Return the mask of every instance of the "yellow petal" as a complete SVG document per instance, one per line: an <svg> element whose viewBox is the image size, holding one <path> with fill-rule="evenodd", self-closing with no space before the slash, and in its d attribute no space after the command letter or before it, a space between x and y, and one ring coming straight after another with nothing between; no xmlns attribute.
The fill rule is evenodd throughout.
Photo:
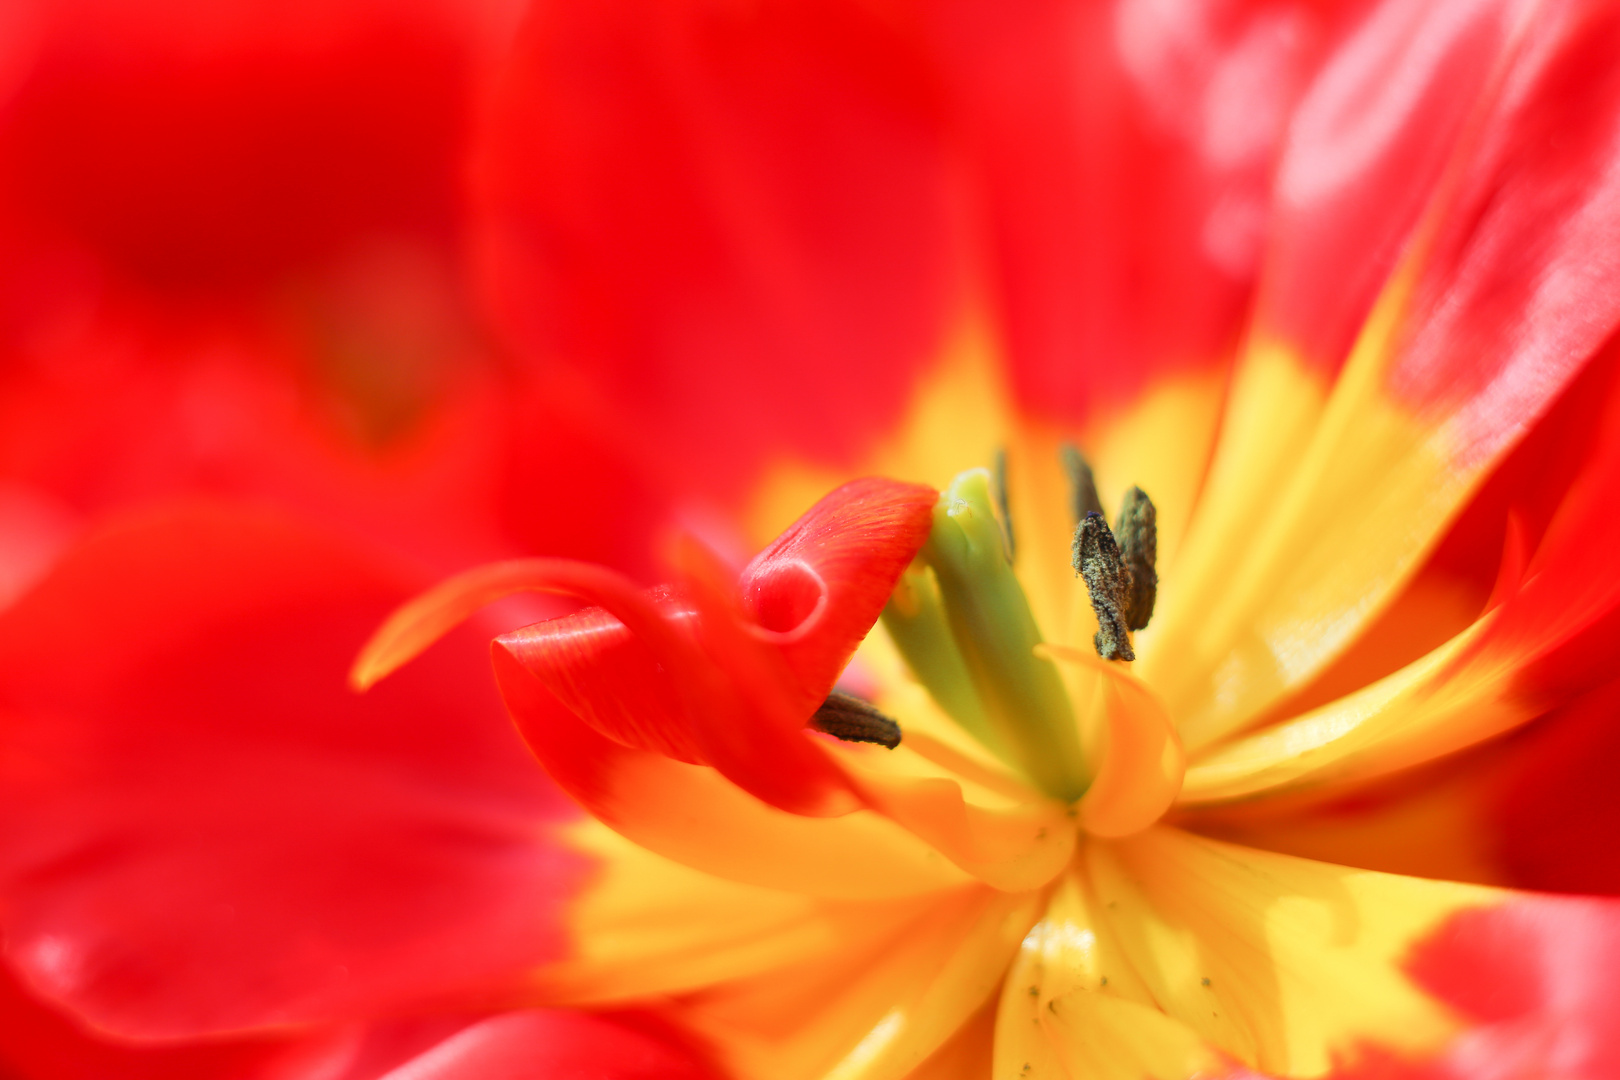
<svg viewBox="0 0 1620 1080"><path fill-rule="evenodd" d="M1492 737L1543 712L1538 703L1511 692L1516 658L1496 652L1482 652L1460 661L1489 628L1489 615L1437 649L1390 676L1321 708L1212 748L1190 765L1179 801L1183 805L1221 801L1306 783L1316 786L1357 783L1437 758Z"/></svg>
<svg viewBox="0 0 1620 1080"><path fill-rule="evenodd" d="M955 1035L994 993L1018 944L1039 910L1040 894L1007 894L976 886L936 900L922 915L880 940L852 940L816 961L718 988L675 1006L681 1021L717 1047L731 1074L763 1080L884 1080L906 1076Z"/></svg>
<svg viewBox="0 0 1620 1080"><path fill-rule="evenodd" d="M910 831L869 809L834 818L809 818L773 808L739 788L710 767L685 764L656 754L623 755L623 765L606 780L609 789L591 809L616 831L645 848L696 869L733 881L827 898L858 899L906 896L959 887L971 881L971 877Z"/></svg>
<svg viewBox="0 0 1620 1080"><path fill-rule="evenodd" d="M630 1001L691 990L800 963L830 952L883 940L937 902L932 898L858 902L820 900L811 896L725 881L645 851L589 818L564 830L566 842L596 862L596 876L571 904L566 922L570 943L569 954L534 973L535 998L552 1004L586 1004Z"/></svg>
<svg viewBox="0 0 1620 1080"><path fill-rule="evenodd" d="M1421 416L1392 400L1383 383L1406 294L1405 277L1398 275L1386 289L1325 404L1318 380L1281 346L1261 344L1252 349L1236 382L1221 447L1187 545L1188 559L1167 572L1158 624L1142 635L1140 675L1165 696L1191 754L1239 730L1288 689L1301 685L1342 652L1407 582L1494 460L1468 454L1445 416Z"/></svg>
<svg viewBox="0 0 1620 1080"><path fill-rule="evenodd" d="M1227 845L1160 827L1121 841L1087 844L1084 859L1090 887L1126 957L1159 1008L1218 1050L1264 1072L1281 1076L1320 1077L1337 1064L1352 1063L1368 1044L1403 1056L1435 1051L1458 1030L1454 1019L1407 978L1401 967L1408 948L1457 910L1492 902L1499 895L1482 888L1355 870Z"/></svg>
<svg viewBox="0 0 1620 1080"><path fill-rule="evenodd" d="M1073 1076L1114 1080L1181 1080L1213 1067L1217 1059L1193 1031L1160 1012L1094 904L1082 874L1072 871L1060 881L1040 922L1026 935L1002 991L998 1009L993 1076L1010 1080L1070 1080Z"/></svg>

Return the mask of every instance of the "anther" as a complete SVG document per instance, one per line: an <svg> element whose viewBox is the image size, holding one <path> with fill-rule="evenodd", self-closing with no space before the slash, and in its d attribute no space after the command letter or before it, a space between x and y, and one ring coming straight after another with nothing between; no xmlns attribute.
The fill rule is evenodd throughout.
<svg viewBox="0 0 1620 1080"><path fill-rule="evenodd" d="M1007 561L1013 563L1016 553L1016 539L1010 509L1010 500L1007 473L1007 454L1003 447L996 451L994 459L994 495L1004 537Z"/></svg>
<svg viewBox="0 0 1620 1080"><path fill-rule="evenodd" d="M1126 623L1130 630L1140 630L1148 625L1155 605L1157 580L1156 567L1156 510L1150 498L1138 487L1133 486L1125 495L1114 531L1121 557L1128 572L1130 581L1129 596L1125 611Z"/></svg>
<svg viewBox="0 0 1620 1080"><path fill-rule="evenodd" d="M901 743L902 733L899 724L882 713L869 703L855 696L834 690L809 720L808 726L843 741L875 743L892 750Z"/></svg>
<svg viewBox="0 0 1620 1080"><path fill-rule="evenodd" d="M1135 660L1128 634L1126 610L1131 590L1130 573L1123 561L1114 536L1100 513L1090 511L1076 527L1071 553L1071 562L1076 574L1084 578L1099 625L1094 641L1098 654L1106 660Z"/></svg>
<svg viewBox="0 0 1620 1080"><path fill-rule="evenodd" d="M1070 483L1071 505L1071 515L1077 523L1084 521L1088 514L1103 512L1090 465L1072 443L1064 443L1059 450L1062 465Z"/></svg>

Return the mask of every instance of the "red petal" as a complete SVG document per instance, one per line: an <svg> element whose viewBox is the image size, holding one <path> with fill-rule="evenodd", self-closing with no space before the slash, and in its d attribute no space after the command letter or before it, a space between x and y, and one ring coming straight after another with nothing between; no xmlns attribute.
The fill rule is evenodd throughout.
<svg viewBox="0 0 1620 1080"><path fill-rule="evenodd" d="M582 1013L538 1010L505 1014L471 1026L390 1073L382 1080L584 1080L709 1080L719 1075L693 1052L622 1022Z"/></svg>
<svg viewBox="0 0 1620 1080"><path fill-rule="evenodd" d="M531 662L541 683L561 681L567 698L586 692L633 701L659 700L672 688L679 710L661 716L671 729L657 737L659 743L686 750L769 804L801 814L845 813L854 806L842 774L803 732L815 704L802 701L777 650L751 636L737 613L732 585L715 581L715 572L694 549L687 553L688 566L706 577L688 580L685 590L697 616L690 631L665 619L666 611L617 575L599 568L550 560L530 560L537 574L535 587L551 587L599 604L639 640L640 650L605 655L616 670L578 674L595 663L593 657L556 655L573 649L576 643L556 638L570 629L545 622L496 640L497 675L501 673L500 654L505 652L525 670ZM520 726L545 722L545 703L503 681L503 688ZM627 703L609 699L581 713L619 719ZM613 676L635 680L627 687L612 684ZM638 716L637 723L651 725L658 714Z"/></svg>
<svg viewBox="0 0 1620 1080"><path fill-rule="evenodd" d="M655 606L623 583L588 587L584 579L557 586L605 607L526 628L498 639L501 648L597 731L628 747L653 749L688 762L709 764L770 805L801 812L828 813L828 799L847 789L837 770L803 733L804 722L826 696L854 649L875 622L896 581L926 538L937 493L922 486L869 478L846 485L824 498L751 563L742 574L740 602L728 571L691 543L682 549L686 609L665 601ZM526 731L545 724L543 702L528 703L528 690L507 685L508 702ZM461 612L465 605L446 602L445 612ZM689 626L691 636L675 629L677 620Z"/></svg>
<svg viewBox="0 0 1620 1080"><path fill-rule="evenodd" d="M35 230L81 250L138 288L183 293L217 293L243 286L285 288L285 277L387 236L431 243L449 241L459 218L458 163L468 133L472 84L506 23L495 3L382 4L365 0L244 6L225 19L207 5L170 1L70 0L42 6L36 54L0 125L0 184Z"/></svg>
<svg viewBox="0 0 1620 1080"><path fill-rule="evenodd" d="M119 1042L86 1030L82 1024L33 1000L6 971L0 973L0 1074L11 1080L314 1080L373 1080L468 1025L468 1016L428 1016L252 1036L227 1037L167 1044Z"/></svg>
<svg viewBox="0 0 1620 1080"><path fill-rule="evenodd" d="M1292 119L1277 174L1274 216L1256 313L1257 332L1285 339L1308 361L1333 373L1343 360L1433 189L1468 118L1511 45L1516 5L1510 1L1480 3L1470 0L1390 0L1375 6L1328 60Z"/></svg>
<svg viewBox="0 0 1620 1080"><path fill-rule="evenodd" d="M1500 861L1509 881L1521 887L1569 893L1620 895L1620 847L1613 840L1620 832L1620 793L1613 782L1614 763L1620 759L1620 725L1614 722L1620 706L1620 682L1610 682L1541 719L1512 744L1512 750L1495 763L1481 824L1490 831L1491 853Z"/></svg>
<svg viewBox="0 0 1620 1080"><path fill-rule="evenodd" d="M705 761L682 708L676 686L645 643L631 633L620 620L597 606L571 615L527 627L500 637L501 646L567 707L598 732L627 747L651 750L684 762L700 764ZM682 611L664 590L654 590L655 604L672 619L679 619Z"/></svg>
<svg viewBox="0 0 1620 1080"><path fill-rule="evenodd" d="M933 488L870 477L848 483L823 498L749 563L740 580L744 604L755 622L771 634L806 693L817 705L823 700L855 650L877 620L900 575L927 539L938 494Z"/></svg>
<svg viewBox="0 0 1620 1080"><path fill-rule="evenodd" d="M377 1012L459 993L489 994L521 983L526 970L559 950L556 913L585 869L544 827L575 814L536 771L487 688L486 662L472 634L447 642L393 682L362 698L343 685L349 657L404 590L384 576L375 559L258 512L198 509L126 525L80 547L35 591L0 617L0 684L10 751L0 778L0 803L11 826L0 838L0 881L9 955L32 985L108 1030L146 1037L182 1036Z"/></svg>
<svg viewBox="0 0 1620 1080"><path fill-rule="evenodd" d="M1541 9L1524 21L1522 39L1478 120L1478 137L1466 141L1418 242L1421 253L1407 323L1412 329L1387 380L1396 397L1430 413L1450 414L1459 458L1483 460L1516 440L1562 386L1580 370L1620 321L1620 294L1614 287L1620 238L1620 79L1613 60L1620 43L1620 11L1603 6Z"/></svg>
<svg viewBox="0 0 1620 1080"><path fill-rule="evenodd" d="M993 293L1021 402L1035 413L1073 418L1129 397L1168 369L1225 363L1240 333L1265 231L1270 173L1292 104L1326 35L1321 5L1177 2L1144 4L1051 0L1010 6L985 0L960 0L931 7L949 89L983 199Z"/></svg>
<svg viewBox="0 0 1620 1080"><path fill-rule="evenodd" d="M906 402L916 370L936 353L955 279L946 152L926 62L898 19L854 0L747 5L691 0L649 8L628 0L577 0L534 7L497 94L479 178L485 260L499 321L522 355L537 365L565 365L623 408L686 485L733 490L761 461L790 450L838 459L865 447Z"/></svg>

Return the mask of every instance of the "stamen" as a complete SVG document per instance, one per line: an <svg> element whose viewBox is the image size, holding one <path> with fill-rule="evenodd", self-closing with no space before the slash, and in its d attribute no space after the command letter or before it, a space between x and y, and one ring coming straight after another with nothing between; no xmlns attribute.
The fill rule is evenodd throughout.
<svg viewBox="0 0 1620 1080"><path fill-rule="evenodd" d="M808 726L846 742L874 743L892 750L901 743L902 733L899 724L862 699L834 689L808 722Z"/></svg>
<svg viewBox="0 0 1620 1080"><path fill-rule="evenodd" d="M1010 508L1007 474L1007 456L1005 448L999 448L995 454L993 465L994 482L993 487L997 510L1001 524L1005 544L1007 561L1012 564L1016 555L1016 540Z"/></svg>
<svg viewBox="0 0 1620 1080"><path fill-rule="evenodd" d="M1071 499L1071 515L1077 523L1084 521L1088 514L1103 512L1090 465L1072 443L1064 443L1059 450L1062 465L1070 481Z"/></svg>
<svg viewBox="0 0 1620 1080"><path fill-rule="evenodd" d="M1131 596L1130 572L1124 563L1114 536L1100 513L1090 512L1076 527L1071 553L1071 562L1076 574L1084 578L1099 625L1094 641L1099 656L1107 660L1135 660L1127 632L1126 608Z"/></svg>
<svg viewBox="0 0 1620 1080"><path fill-rule="evenodd" d="M1140 630L1148 625L1155 607L1157 582L1156 567L1156 509L1150 498L1138 487L1134 486L1126 493L1114 531L1120 554L1129 575L1130 584L1128 601L1125 608L1126 624L1130 630Z"/></svg>

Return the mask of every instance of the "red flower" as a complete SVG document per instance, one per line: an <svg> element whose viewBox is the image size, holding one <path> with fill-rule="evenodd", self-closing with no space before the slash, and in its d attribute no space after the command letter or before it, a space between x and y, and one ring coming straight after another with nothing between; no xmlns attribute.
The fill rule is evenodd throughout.
<svg viewBox="0 0 1620 1080"><path fill-rule="evenodd" d="M405 514L355 513L322 464L269 493L307 521L230 506L156 513L84 540L0 618L7 841L0 849L8 957L32 989L113 1036L188 1039L424 1013L559 1004L650 1009L626 1052L673 1055L684 1041L720 1068L757 1075L987 1071L992 1025L998 1072L1179 1074L1229 1065L1287 1075L1613 1073L1613 1009L1599 982L1615 940L1612 905L1447 883L1613 892L1604 788L1615 599L1611 533L1616 100L1614 13L1570 4L1231 5L709 4L561 4L537 7L510 48L474 150L479 288L512 363L474 434L511 424L432 498L405 474ZM681 548L677 591L645 596L615 573L574 563L519 564L603 607L500 637L496 672L532 750L607 830L558 799L501 727L474 633L461 632L358 700L338 680L369 626L433 570L527 552L601 560L646 575L646 543L671 504L716 548L761 542L848 476L880 474L942 486L1004 449L1006 513L961 479L898 606L941 599L952 630L907 656L927 695L876 633L844 679L901 721L900 750L839 748L801 730L922 539L918 488L883 482L829 502L735 583L700 544ZM234 303L382 221L430 236L413 195L291 215L306 239L221 211L229 228L178 234L110 210L71 160L72 184L19 186L27 222L55 221L139 294ZM1093 611L1068 567L1072 490L1058 456L1065 440L1086 451L1108 505L1134 482L1157 504L1160 598L1133 673L1085 655ZM571 1020L512 1013L453 1039L413 1065L420 1075L490 1075L476 1047L531 1046ZM979 718L926 665L946 639L962 651ZM1012 572L986 537L999 517L1017 540ZM18 122L9 153L36 164L38 131ZM974 590L994 590L996 619L968 625ZM93 459L150 444L141 424ZM207 246L219 234L253 256L235 264ZM191 205L151 198L156 222ZM202 485L262 497L260 484Z"/></svg>

